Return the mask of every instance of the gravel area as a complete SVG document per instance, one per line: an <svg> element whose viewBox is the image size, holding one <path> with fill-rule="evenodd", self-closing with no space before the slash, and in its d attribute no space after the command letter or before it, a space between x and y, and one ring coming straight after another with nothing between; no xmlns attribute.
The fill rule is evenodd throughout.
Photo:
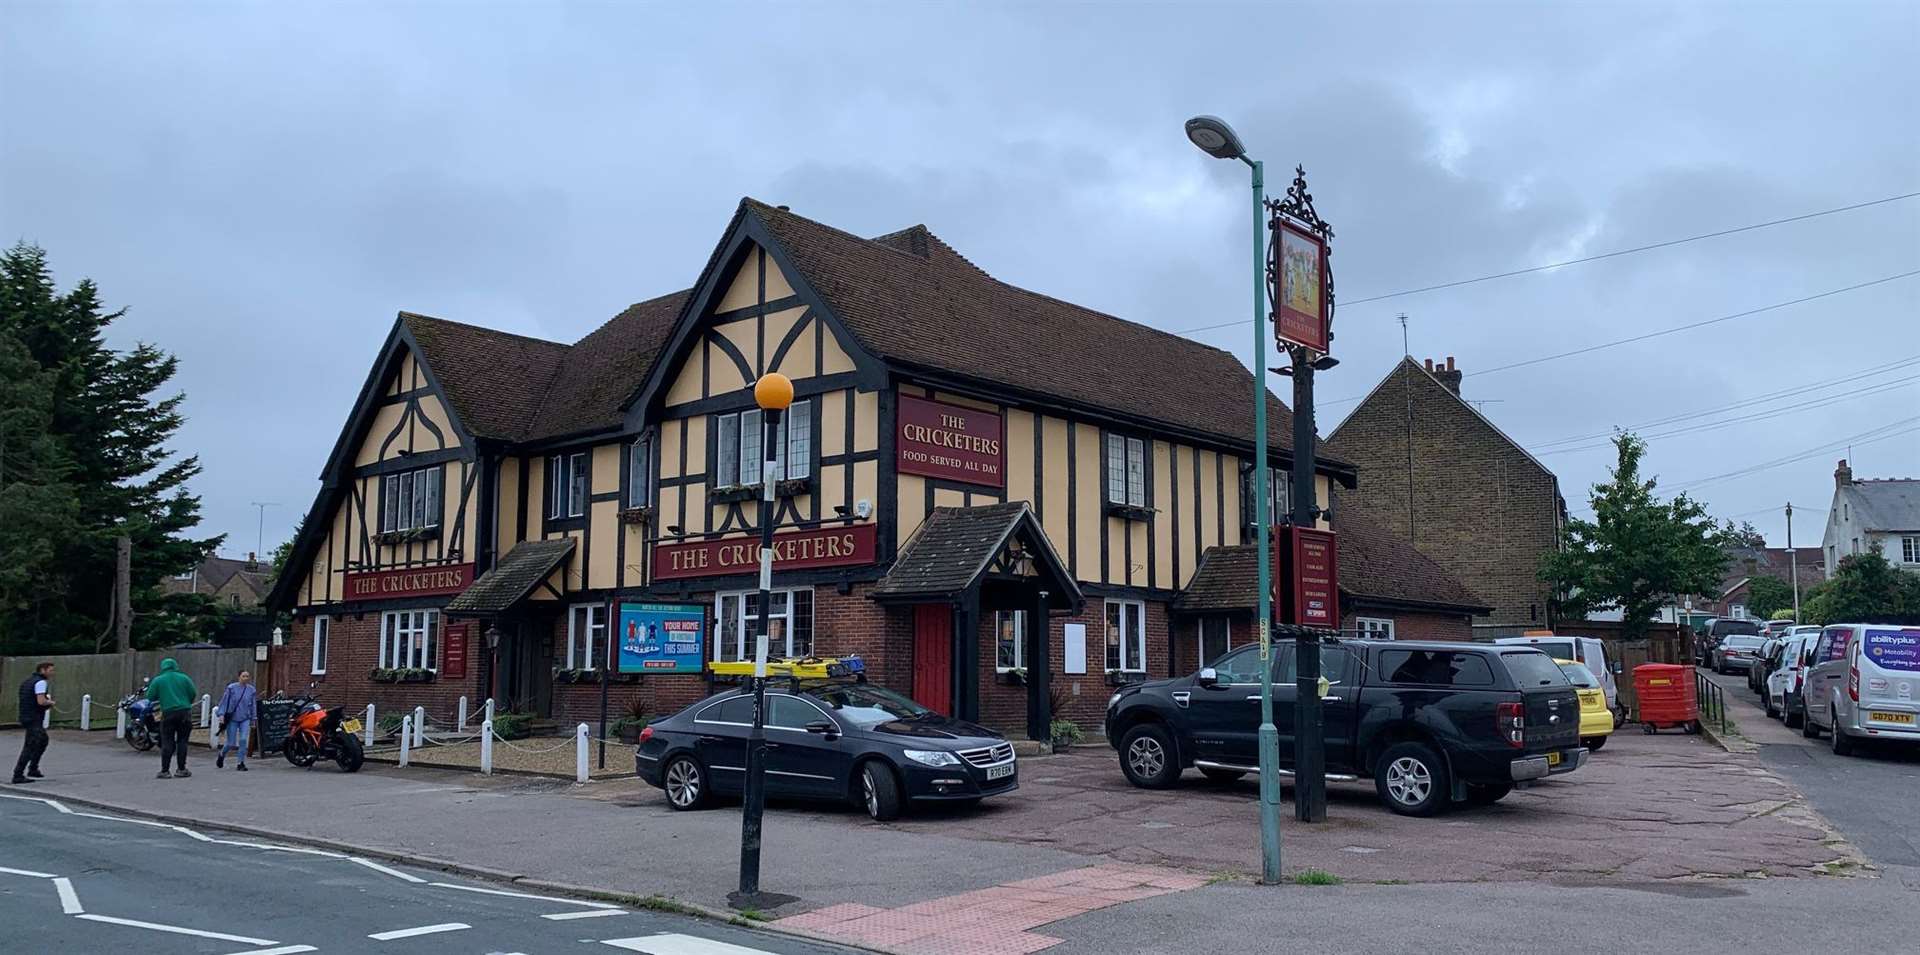
<svg viewBox="0 0 1920 955"><path fill-rule="evenodd" d="M548 737L494 742L493 765L496 771L530 773L574 779L576 775L576 754L572 739L565 737ZM480 742L474 741L428 745L409 752L409 764L479 771ZM599 743L589 739L589 770L591 779L603 779L631 776L633 772L632 745L612 738L606 745L606 769L599 768ZM395 744L380 743L367 753L369 760L397 763L398 748Z"/></svg>

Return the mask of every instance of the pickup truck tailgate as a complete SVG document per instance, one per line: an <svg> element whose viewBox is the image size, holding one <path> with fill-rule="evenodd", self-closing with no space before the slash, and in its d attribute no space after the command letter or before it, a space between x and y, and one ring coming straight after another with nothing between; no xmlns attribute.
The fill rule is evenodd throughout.
<svg viewBox="0 0 1920 955"><path fill-rule="evenodd" d="M1521 691L1525 707L1524 751L1530 755L1564 749L1579 745L1580 706L1577 693L1571 686L1556 688L1538 688Z"/></svg>

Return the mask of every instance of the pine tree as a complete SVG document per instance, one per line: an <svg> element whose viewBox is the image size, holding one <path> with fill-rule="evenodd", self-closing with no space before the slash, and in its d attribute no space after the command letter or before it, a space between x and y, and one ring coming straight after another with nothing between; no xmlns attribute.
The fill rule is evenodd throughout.
<svg viewBox="0 0 1920 955"><path fill-rule="evenodd" d="M115 537L124 534L132 539L132 585L137 609L164 607L149 592L162 578L187 572L215 548L221 538L194 539L184 533L199 523L199 501L185 486L201 469L196 456L176 457L168 445L182 424L181 393L156 398L178 371L175 357L147 343L119 353L106 346L105 330L125 312L105 312L97 287L85 279L64 295L58 291L43 250L23 243L0 255L0 331L20 343L43 376L52 411L48 428L64 458L75 507L73 532L39 542L52 548L51 574L42 579L51 596L33 622L34 632L27 636L36 647L90 649L110 625ZM164 620L163 608L152 619L135 618L135 645L152 645L181 631L180 621Z"/></svg>
<svg viewBox="0 0 1920 955"><path fill-rule="evenodd" d="M67 582L58 571L56 543L79 535L78 503L70 482L72 469L59 440L52 434L53 404L52 381L15 337L0 329L0 647L18 647L17 653L60 648L37 640L43 622L63 609Z"/></svg>

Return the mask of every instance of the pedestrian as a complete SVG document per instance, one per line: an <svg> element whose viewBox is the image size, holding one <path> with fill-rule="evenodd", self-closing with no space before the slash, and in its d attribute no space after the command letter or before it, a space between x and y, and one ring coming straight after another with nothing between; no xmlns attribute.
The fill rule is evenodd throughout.
<svg viewBox="0 0 1920 955"><path fill-rule="evenodd" d="M234 682L227 686L219 703L225 740L221 745L216 761L216 768L223 768L227 753L235 748L237 739L238 756L237 771L247 771L246 758L249 747L251 724L255 718L257 702L257 689L252 685L250 671L240 670Z"/></svg>
<svg viewBox="0 0 1920 955"><path fill-rule="evenodd" d="M22 750L14 767L11 780L12 784L26 784L43 777L40 767L40 761L50 741L45 726L46 714L54 707L54 699L51 693L51 681L56 666L50 662L41 662L19 687L19 718L25 734Z"/></svg>
<svg viewBox="0 0 1920 955"><path fill-rule="evenodd" d="M191 678L181 672L173 657L162 660L160 671L149 683L145 698L154 702L161 712L160 737L162 767L156 778L188 777L192 775L186 767L186 758L192 726L192 709L199 692ZM170 764L178 768L169 773Z"/></svg>

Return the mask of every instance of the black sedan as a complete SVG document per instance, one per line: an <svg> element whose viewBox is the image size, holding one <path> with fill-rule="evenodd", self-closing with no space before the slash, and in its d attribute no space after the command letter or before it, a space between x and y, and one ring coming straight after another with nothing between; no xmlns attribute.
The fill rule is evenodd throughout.
<svg viewBox="0 0 1920 955"><path fill-rule="evenodd" d="M893 820L909 800L971 802L1017 789L1016 760L1012 745L1001 734L976 724L944 716L890 690L857 680L770 684L767 694L766 743L766 784L769 797L858 802L874 820ZM747 743L753 715L752 694L738 689L713 696L643 729L635 755L637 776L666 792L669 804L678 811L700 808L714 795L743 792Z"/></svg>

